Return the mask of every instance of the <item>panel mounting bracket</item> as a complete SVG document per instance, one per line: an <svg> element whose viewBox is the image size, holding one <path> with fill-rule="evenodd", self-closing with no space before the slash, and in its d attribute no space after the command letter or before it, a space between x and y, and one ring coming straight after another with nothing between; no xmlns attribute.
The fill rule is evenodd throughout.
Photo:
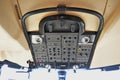
<svg viewBox="0 0 120 80"><path fill-rule="evenodd" d="M57 8L58 13L61 14L65 13L66 9L66 6L64 5L58 5Z"/></svg>

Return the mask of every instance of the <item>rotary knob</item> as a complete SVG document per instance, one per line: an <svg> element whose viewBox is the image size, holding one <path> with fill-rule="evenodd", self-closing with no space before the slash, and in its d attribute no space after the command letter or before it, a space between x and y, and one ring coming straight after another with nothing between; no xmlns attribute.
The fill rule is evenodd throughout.
<svg viewBox="0 0 120 80"><path fill-rule="evenodd" d="M81 41L83 43L89 43L90 39L90 38L86 36L82 38Z"/></svg>
<svg viewBox="0 0 120 80"><path fill-rule="evenodd" d="M42 44L42 38L38 35L32 35L32 43L35 44Z"/></svg>

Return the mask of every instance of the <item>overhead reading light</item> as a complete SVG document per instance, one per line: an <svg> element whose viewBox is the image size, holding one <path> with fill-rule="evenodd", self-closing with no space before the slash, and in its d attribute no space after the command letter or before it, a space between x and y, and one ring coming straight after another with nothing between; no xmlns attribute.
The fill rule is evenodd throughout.
<svg viewBox="0 0 120 80"><path fill-rule="evenodd" d="M69 7L61 6L57 6L59 7L46 8L32 11L25 14L22 18L22 25L24 33L30 48L34 61L36 67L40 67L44 68L48 65L55 69L71 69L75 66L77 66L78 69L83 68L89 68L97 42L102 30L104 21L103 16L99 13L95 11L81 8ZM67 12L68 11L80 12L93 15L99 18L100 21L98 31L93 31L89 32L85 30L85 24L84 19L81 18L73 15L69 15L64 12ZM52 11L58 11L58 14L44 17L39 23L39 31L35 32L29 32L27 29L26 23L25 22L27 18L33 15L34 15L46 12L50 12Z"/></svg>

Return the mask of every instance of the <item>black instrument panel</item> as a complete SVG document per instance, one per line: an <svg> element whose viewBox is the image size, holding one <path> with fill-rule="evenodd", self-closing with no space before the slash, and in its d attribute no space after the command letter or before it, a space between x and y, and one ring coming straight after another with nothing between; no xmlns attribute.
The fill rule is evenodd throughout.
<svg viewBox="0 0 120 80"><path fill-rule="evenodd" d="M34 62L35 67L44 67L44 68L49 65L49 67L57 69L69 69L74 67L81 68L89 68L94 52L97 42L103 28L104 20L103 16L98 12L91 10L82 8L68 7L60 5L61 6L56 7L46 8L36 10L28 12L29 13L24 14L21 21L24 34L28 43ZM89 31L91 32L85 31L85 25L84 20L83 20L79 17L71 15L68 15L64 12L69 11L80 12L90 14L95 16L99 18L99 20L98 31ZM39 29L40 30L35 32L33 31L29 32L27 29L26 23L26 19L30 16L38 14L45 12L50 12L53 11L58 11L58 13L57 15L53 15L43 18L38 25Z"/></svg>
<svg viewBox="0 0 120 80"><path fill-rule="evenodd" d="M42 31L37 32L37 34L32 34L31 32L30 37L36 62L38 67L45 67L45 65L49 65L53 68L62 68L64 69L71 68L75 65L77 65L81 68L85 68L88 62L90 55L93 43L95 38L95 34L87 35L83 33L86 33L84 29L84 24L83 20L77 17L75 19L75 16L65 15L52 15L54 16L47 17L42 20L42 22L40 22L40 29L44 30L43 35L39 35L41 34L40 32ZM73 17L74 17L74 18L70 18ZM73 25L74 23L74 27Z"/></svg>

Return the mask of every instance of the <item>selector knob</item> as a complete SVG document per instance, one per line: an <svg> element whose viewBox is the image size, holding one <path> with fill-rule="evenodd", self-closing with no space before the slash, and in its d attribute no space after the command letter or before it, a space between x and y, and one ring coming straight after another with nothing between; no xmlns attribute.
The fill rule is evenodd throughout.
<svg viewBox="0 0 120 80"><path fill-rule="evenodd" d="M44 67L48 69L48 71L49 73L51 69L51 65L48 64Z"/></svg>
<svg viewBox="0 0 120 80"><path fill-rule="evenodd" d="M42 38L38 35L32 35L32 43L35 44L41 44L42 42Z"/></svg>
<svg viewBox="0 0 120 80"><path fill-rule="evenodd" d="M86 36L82 38L81 41L83 43L89 43L90 39L90 38Z"/></svg>

